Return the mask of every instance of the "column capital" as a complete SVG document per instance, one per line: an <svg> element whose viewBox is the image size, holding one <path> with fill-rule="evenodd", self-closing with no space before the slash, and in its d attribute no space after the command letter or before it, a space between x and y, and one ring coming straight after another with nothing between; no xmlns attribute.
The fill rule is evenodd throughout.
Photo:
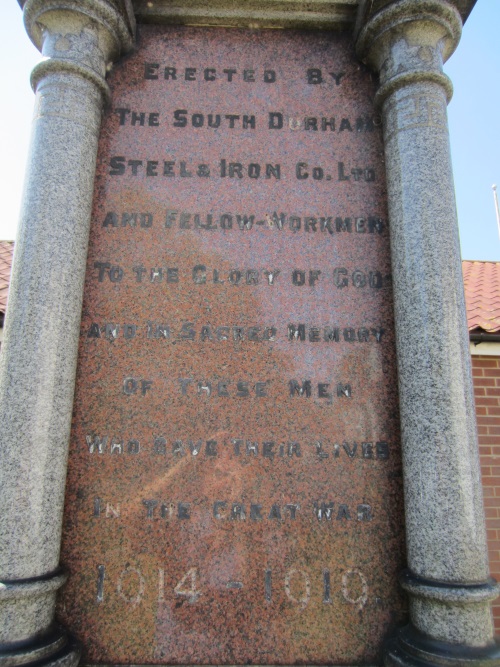
<svg viewBox="0 0 500 667"><path fill-rule="evenodd" d="M107 96L108 92L105 76L113 61L123 53L131 50L134 42L135 22L133 9L130 0L39 0L19 0L23 10L25 27L31 40L47 59L34 68L31 79L32 85L35 91L39 81L49 73L62 72L71 72L91 81Z"/></svg>
<svg viewBox="0 0 500 667"><path fill-rule="evenodd" d="M443 72L443 63L451 56L458 44L461 36L462 22L460 14L456 7L446 0L395 0L372 15L358 31L356 45L358 57L380 73L380 85L376 98L376 104L381 105L387 97L397 90L412 83L425 82L436 82L444 88L448 102L452 94L452 85L449 79Z"/></svg>

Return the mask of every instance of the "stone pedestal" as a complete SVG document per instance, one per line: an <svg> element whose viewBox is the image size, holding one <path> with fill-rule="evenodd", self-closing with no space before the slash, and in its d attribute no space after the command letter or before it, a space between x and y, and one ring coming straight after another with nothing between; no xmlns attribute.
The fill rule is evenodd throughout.
<svg viewBox="0 0 500 667"><path fill-rule="evenodd" d="M405 666L499 665L500 657L488 604L499 592L488 573L468 344L446 114L452 87L441 67L459 42L461 25L474 2L437 0L360 0L356 36L358 56L381 74L377 99L383 119L389 205L405 487L408 568L400 578L410 599L410 623L388 644L385 664ZM101 112L109 91L104 77L113 60L132 47L134 14L131 0L28 0L22 3L28 33L46 58L32 73L36 99L32 142L0 364L0 667L49 664L71 667L77 664L80 650L63 629L54 624L55 597L66 576L59 566L61 527L84 278ZM313 3L281 2L248 2L243 11L231 2L208 3L135 0L135 10L144 22L251 27L340 27L353 22L356 2L348 0L319 0ZM290 566L284 579L287 599L305 607L310 595L308 573ZM345 571L344 600L351 604L366 603L366 577L356 568ZM175 586L173 593L195 603L195 566ZM322 571L323 604L332 605L330 570ZM271 570L263 570L262 596L269 603L273 594ZM363 587L354 600L347 589L347 577L358 577ZM304 373L288 393L310 396ZM103 603L105 567L99 564L97 604ZM326 179L348 182L342 161ZM300 574L306 592L301 599L290 582ZM113 175L125 173L125 158L116 155ZM158 79L157 64L150 64L144 76L148 82ZM230 520L244 519L242 506L234 502ZM159 569L158 599L164 600L164 569ZM243 582L230 578L225 590L242 590ZM356 520L372 520L360 501ZM148 162L148 176L156 176L159 160ZM188 520L186 505L180 502L178 519ZM319 633L333 632L334 623L322 623ZM297 179L304 179L304 162L297 162ZM325 399L328 383L319 383L318 396ZM142 503L152 515L155 501L146 498ZM260 520L261 504L253 503L254 520ZM320 272L310 271L309 285L312 289ZM122 591L120 578L117 590L124 600L136 599ZM167 161L164 173L169 178L175 161ZM100 497L95 498L94 517L101 513ZM292 627L296 641L300 640L300 623ZM197 395L211 390L200 380ZM186 68L185 81L193 81L194 70ZM136 172L141 159L126 163ZM338 398L350 394L341 383ZM274 503L268 517L275 519L278 512ZM218 163L226 179L226 159ZM219 396L229 396L224 380ZM206 523L221 517L218 508ZM126 564L125 573L139 574ZM295 504L286 507L295 516ZM225 509L225 499L215 505Z"/></svg>
<svg viewBox="0 0 500 667"><path fill-rule="evenodd" d="M32 1L24 3L25 22L31 37L46 58L32 73L36 102L29 162L9 297L9 307L0 362L0 422L2 426L0 457L0 665L13 665L46 662L69 665L78 661L78 650L53 623L56 592L66 579L59 569L60 532L64 494L68 438L71 420L83 283L101 111L106 94L105 72L112 59L131 45L131 26L113 4L100 0L83 3Z"/></svg>
<svg viewBox="0 0 500 667"><path fill-rule="evenodd" d="M358 35L358 54L381 74L377 99L383 118L390 221L405 492L408 569L401 577L401 585L409 593L411 622L387 653L386 664L459 664L463 661L498 660L489 603L499 594L495 583L489 579L471 373L458 234L446 114L446 105L452 93L451 83L443 73L442 65L455 49L461 34L461 18L454 6L442 0L401 0L391 3L370 18Z"/></svg>

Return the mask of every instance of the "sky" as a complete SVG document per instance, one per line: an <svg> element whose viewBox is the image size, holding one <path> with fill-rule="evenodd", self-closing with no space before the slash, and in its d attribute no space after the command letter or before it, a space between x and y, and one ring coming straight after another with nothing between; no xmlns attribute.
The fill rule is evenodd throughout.
<svg viewBox="0 0 500 667"><path fill-rule="evenodd" d="M492 185L498 184L500 193L500 48L497 29L500 25L500 2L496 0L479 0L464 28L462 39L455 53L444 67L456 90L448 110L462 254L463 259L500 261L500 241L495 212ZM0 12L0 88L3 92L0 107L0 142L2 157L0 161L0 192L4 212L0 218L0 240L15 239L29 139L32 112L34 100L29 81L30 72L41 57L27 36L22 21L22 13L16 0L3 0Z"/></svg>

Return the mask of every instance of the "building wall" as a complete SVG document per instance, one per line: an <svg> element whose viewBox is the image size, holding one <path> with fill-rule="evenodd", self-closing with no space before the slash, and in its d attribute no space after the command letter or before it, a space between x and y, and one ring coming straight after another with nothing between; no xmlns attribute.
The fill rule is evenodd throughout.
<svg viewBox="0 0 500 667"><path fill-rule="evenodd" d="M500 582L500 356L477 355L477 350L472 357L472 362L480 452L488 543L491 575ZM496 630L500 634L500 597L492 604ZM477 348L485 347L484 343Z"/></svg>

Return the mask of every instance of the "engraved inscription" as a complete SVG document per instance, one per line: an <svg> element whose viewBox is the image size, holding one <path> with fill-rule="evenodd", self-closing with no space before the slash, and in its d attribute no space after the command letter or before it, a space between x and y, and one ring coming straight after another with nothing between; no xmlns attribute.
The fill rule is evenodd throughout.
<svg viewBox="0 0 500 667"><path fill-rule="evenodd" d="M425 127L442 129L446 129L447 125L447 120L446 101L444 97L428 95L421 95L412 94L404 97L396 103L392 103L388 108L386 130L386 138L390 139L395 133L420 127Z"/></svg>
<svg viewBox="0 0 500 667"><path fill-rule="evenodd" d="M113 106L105 111L99 148L85 286L68 473L62 559L71 574L58 603L58 617L82 643L85 664L376 664L382 642L405 616L396 576L405 563L389 230L384 177L382 127L373 105L375 82L367 69L356 60L349 36L341 32L276 31L141 25L136 49L108 72ZM440 123L440 107L418 95L393 122L398 132L420 123Z"/></svg>
<svg viewBox="0 0 500 667"><path fill-rule="evenodd" d="M293 215L282 212L273 211L262 216L254 213L224 213L220 214L208 213L199 213L184 211L177 208L167 209L160 219L156 219L152 213L108 211L101 222L103 227L129 230L134 228L151 229L154 224L164 225L165 229L177 228L181 229L220 230L233 230L247 231L253 229L273 229L279 231L285 231L314 233L319 232L332 235L345 232L349 234L383 234L386 230L386 222L381 218L374 215L362 216L340 215Z"/></svg>

